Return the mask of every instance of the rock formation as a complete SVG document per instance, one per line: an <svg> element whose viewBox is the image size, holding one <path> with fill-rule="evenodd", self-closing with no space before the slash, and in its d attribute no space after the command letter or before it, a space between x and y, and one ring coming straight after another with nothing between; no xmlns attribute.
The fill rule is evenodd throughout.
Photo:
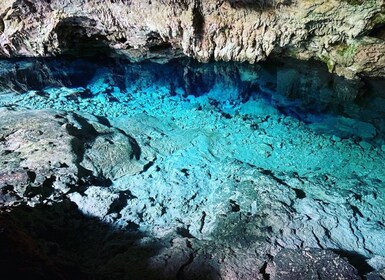
<svg viewBox="0 0 385 280"><path fill-rule="evenodd" d="M120 131L112 128L108 124L95 118L90 120L76 114L67 115L59 112L42 111L38 112L22 111L12 111L2 108L0 112L0 126L2 131L0 135L1 159L0 188L14 195L14 197L2 196L2 205L13 205L15 201L7 202L7 198L22 198L27 199L29 205L43 202L56 201L64 194L68 194L74 191L79 191L80 186L89 184L105 186L110 185L112 180L128 174L133 174L141 172L147 161L141 162L146 152L140 149L135 139Z"/></svg>
<svg viewBox="0 0 385 280"><path fill-rule="evenodd" d="M95 274L96 279L102 279L111 272L111 278L149 279L198 279L209 274L211 279L256 279L284 279L288 272L304 280L311 274L328 279L337 272L340 279L356 279L369 272L376 278L385 267L384 244L378 241L385 239L384 174L383 128L378 125L379 112L347 101L356 98L356 93L338 82L331 74L328 80L324 71L313 69L315 83L309 83L311 71L303 65L297 70L280 65L273 79L271 72L251 65L207 64L194 67L189 61L165 64L124 64L109 68L97 64L85 65L73 60L46 61L34 60L14 63L3 62L1 85L5 90L0 96L0 192L1 204L0 227L8 250L0 252L6 260L22 259L21 265L9 261L11 267L20 274L27 268L40 275L28 262L31 257L36 268L47 268L50 275L58 273L64 278L70 272L80 275ZM344 116L329 115L310 125L300 121L298 108L289 98L296 94L307 96L315 111L319 105L321 112L329 112L323 107L331 104L344 112ZM186 82L192 89L199 85L207 92L186 96L178 82L188 66L192 80ZM274 87L274 79L286 85L270 95L261 91ZM254 85L255 94L243 99L242 87L249 88L248 83ZM341 89L340 96L342 103L336 100L338 91L325 89L325 82ZM340 137L329 135L331 129L341 132ZM359 270L360 276L350 264L341 257L346 257ZM373 97L376 103L383 104L383 96ZM32 249L23 255L19 249L27 246ZM313 101L326 98L326 105ZM171 81L175 82L174 92L169 85ZM70 259L73 254L78 254L75 260ZM9 232L17 232L17 239ZM138 256L146 260L138 263ZM199 77L206 76L205 84ZM75 238L77 231L81 240Z"/></svg>
<svg viewBox="0 0 385 280"><path fill-rule="evenodd" d="M5 279L256 279L383 279L385 271L385 193L384 189L385 129L384 97L382 93L362 99L362 85L381 88L385 84L355 80L347 82L335 75L328 75L314 65L290 67L283 63L276 71L256 63L271 56L294 57L306 60L317 59L325 63L329 71L348 78L385 77L385 0L149 0L2 0L0 7L0 57L101 56L122 57L134 61L149 59L162 63L132 64L124 60L115 65L113 58L99 61L33 59L0 61L0 272ZM206 63L211 60L248 62L251 64L198 64L189 58L167 63L172 57L186 55Z"/></svg>
<svg viewBox="0 0 385 280"><path fill-rule="evenodd" d="M59 111L14 111L4 108L0 113L0 166L2 171L0 178L1 195L0 236L3 273L8 279L30 276L37 278L86 279L92 275L96 279L201 279L205 277L212 279L291 279L360 279L355 268L343 258L324 248L358 252L361 257L359 266L366 264L365 257L372 266L361 270L361 274L384 266L383 245L375 242L384 237L382 219L381 196L378 200L370 195L360 194L370 191L355 189L352 197L343 195L347 191L341 186L328 195L329 184L333 184L332 179L274 175L275 171L265 170L239 160L228 158L215 147L223 142L219 139L218 145L210 138L221 137L190 129L184 132L173 126L172 130L154 118L142 116L136 119L124 118L111 124L105 119L97 119ZM380 191L380 187L372 186L372 192ZM133 132L137 140L128 135L128 131ZM125 162L118 160L123 155ZM319 249L303 250L308 247Z"/></svg>
<svg viewBox="0 0 385 280"><path fill-rule="evenodd" d="M139 0L111 0L73 1L53 0L49 1L7 0L0 5L0 56L49 56L63 53L82 54L92 54L110 51L116 54L123 54L134 59L147 57L153 53L166 52L173 56L178 50L201 61L215 60L256 62L265 59L273 54L291 56L303 59L317 59L326 63L330 71L349 78L354 78L360 75L375 76L384 76L385 54L384 30L385 4L383 0L362 1L358 0L313 0L281 1L191 0L178 1L168 0L143 1Z"/></svg>

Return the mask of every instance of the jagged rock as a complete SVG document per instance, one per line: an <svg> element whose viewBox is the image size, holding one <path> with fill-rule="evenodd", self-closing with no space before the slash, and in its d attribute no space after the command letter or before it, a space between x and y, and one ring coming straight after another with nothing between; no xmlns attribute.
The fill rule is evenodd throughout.
<svg viewBox="0 0 385 280"><path fill-rule="evenodd" d="M385 57L384 52L385 45L382 35L385 5L383 0L363 1L309 1L305 0L289 1L236 1L214 0L207 1L189 0L183 1L161 0L145 2L139 0L131 1L103 1L97 0L72 3L60 0L46 1L6 0L0 8L1 29L0 42L0 56L46 56L63 53L82 54L113 52L130 56L137 60L139 56L150 57L149 52L166 52L170 49L181 49L184 53L202 61L215 60L230 60L256 62L264 59L274 53L282 53L304 59L315 58L325 62L331 71L349 78L353 78L361 74L373 76L384 76Z"/></svg>
<svg viewBox="0 0 385 280"><path fill-rule="evenodd" d="M381 280L385 279L385 269L382 269L382 270L369 273L370 274L365 275L366 280Z"/></svg>
<svg viewBox="0 0 385 280"><path fill-rule="evenodd" d="M254 68L227 68L228 64L216 64L193 68L190 64L185 68L210 97L198 93L187 97L182 94L170 94L169 82L158 83L155 74L171 73L170 78L176 80L178 71L156 68L152 71L140 67L141 80L129 66L125 69L103 69L92 64L84 69L96 68L79 87L73 88L71 81L77 81L78 72L50 70L49 64L42 63L38 68L35 63L18 63L21 82L7 82L6 74L12 77L13 68L3 61L3 87L18 88L17 92L2 94L1 102L10 108L0 110L0 141L1 187L0 204L10 206L24 201L34 207L22 212L21 217L35 221L36 216L23 215L36 209L43 209L39 216L51 210L40 205L70 200L86 217L96 217L117 232L143 234L146 238L122 239L110 232L101 237L97 229L84 232L84 227L75 227L74 232L82 235L79 242L70 243L70 255L79 250L98 270L95 274L121 279L123 275L135 279L128 271L135 271L142 278L146 263L161 278L199 279L207 275L212 279L266 279L267 265L284 248L301 250L307 247L353 253L358 262L357 267L366 266L363 274L373 269L380 270L384 267L385 237L385 225L383 152L374 143L360 144L353 138L341 138L315 133L300 120L301 106L290 101L291 97L306 95L316 112L330 112L312 101L325 96L317 91L329 80L316 71L311 72L305 67L299 71L279 70L291 73L286 85L295 89L268 96L257 95L244 111L225 114L222 109L239 101L239 95L225 88L245 86L244 81L252 82L262 71L247 71ZM326 104L338 104L338 111L349 117L344 124L356 128L355 133L369 141L378 134L369 124L376 110L356 104L350 110L339 102ZM15 103L30 108L46 107L84 111L78 112L21 110ZM38 231L33 237L54 252L58 247L42 237ZM66 215L57 213L62 237L66 235ZM358 93L341 89L344 100L353 100ZM36 89L23 94L23 88L35 80ZM43 231L58 222L54 220L42 225ZM25 208L19 207L6 207L11 214ZM359 113L369 117L362 123L352 121L361 119ZM137 254L146 253L138 266ZM334 100L329 90L325 98ZM27 73L41 69L35 76ZM64 156L65 164L56 162ZM282 73L267 81L275 81ZM56 78L52 86L47 80ZM119 82L127 85L119 89ZM59 203L59 209L68 209ZM206 76L205 84L199 81ZM122 82L121 77L131 77ZM266 86L267 82L254 85ZM288 117L296 111L295 117Z"/></svg>
<svg viewBox="0 0 385 280"><path fill-rule="evenodd" d="M34 207L22 206L9 213L1 213L0 218L0 267L2 271L2 278L10 280L23 278L36 279L101 279L162 279L157 271L153 270L146 262L151 256L156 255L157 249L163 245L153 238L144 236L135 232L119 231L95 219L85 216L77 209L76 205L65 199L62 203L55 203L51 206L41 205Z"/></svg>
<svg viewBox="0 0 385 280"><path fill-rule="evenodd" d="M35 111L17 111L1 108L0 113L0 188L2 188L2 198L7 197L6 206L16 202L11 198L13 194L20 198L28 199L31 204L41 202L46 199L55 200L59 199L62 194L77 190L83 185L100 185L105 186L118 177L129 174L134 174L140 172L146 163L144 159L146 152L141 151L134 138L112 127L107 123L99 123L97 119L90 116L88 119L75 114L49 110ZM116 145L110 145L113 140Z"/></svg>
<svg viewBox="0 0 385 280"><path fill-rule="evenodd" d="M292 280L290 279L307 280L315 279L322 280L332 279L349 280L360 279L355 268L349 264L347 260L343 259L331 251L323 250L298 250L282 249L274 258L274 266L267 267L266 273L270 275L271 279L278 280Z"/></svg>
<svg viewBox="0 0 385 280"><path fill-rule="evenodd" d="M7 188L21 197L26 196L35 196L41 192L41 199L51 197L53 189L57 189L64 192L68 191L68 185L75 185L78 179L78 168L75 163L76 161L76 154L72 152L71 144L72 138L68 133L64 125L65 121L64 117L60 113L56 114L54 112L44 111L38 113L26 111L22 112L13 111L2 108L0 111L0 126L1 140L0 144L1 158L0 164L1 168L0 187Z"/></svg>

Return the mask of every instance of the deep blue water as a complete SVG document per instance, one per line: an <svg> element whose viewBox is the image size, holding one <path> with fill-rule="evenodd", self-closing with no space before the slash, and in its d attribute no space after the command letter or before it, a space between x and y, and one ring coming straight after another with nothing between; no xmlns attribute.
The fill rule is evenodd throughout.
<svg viewBox="0 0 385 280"><path fill-rule="evenodd" d="M293 117L307 124L315 131L337 136L341 138L353 138L359 142L363 140L380 146L384 144L385 118L385 80L373 80L350 81L328 73L325 67L315 62L304 62L293 60L273 61L252 65L245 63L214 63L202 64L187 58L175 60L163 64L152 62L131 63L124 60L112 59L79 59L59 58L55 59L17 59L0 61L0 92L21 95L34 90L38 96L44 97L50 90L64 87L75 89L76 94L64 97L75 100L97 98L102 94L107 102L122 102L122 98L134 98L134 91L153 87L166 89L169 95L187 103L193 97L207 96L210 104L231 119L236 113L236 109L251 100L262 100L271 107L278 110L282 115Z"/></svg>

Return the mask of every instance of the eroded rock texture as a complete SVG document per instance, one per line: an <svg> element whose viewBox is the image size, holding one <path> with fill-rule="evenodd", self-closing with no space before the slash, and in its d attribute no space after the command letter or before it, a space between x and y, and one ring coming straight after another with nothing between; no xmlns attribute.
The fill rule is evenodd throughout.
<svg viewBox="0 0 385 280"><path fill-rule="evenodd" d="M142 161L143 154L134 138L119 130L112 128L108 122L90 116L90 119L77 115L51 111L13 111L2 108L0 112L0 153L1 157L0 186L3 192L0 198L1 204L10 206L23 200L30 205L60 200L63 195L77 191L82 192L89 184L103 186L111 185L111 181L124 175L139 173L147 161Z"/></svg>
<svg viewBox="0 0 385 280"><path fill-rule="evenodd" d="M257 139L253 143L231 136L231 120L225 118L221 133L208 125L216 115L196 117L189 128L187 119L195 118L190 114L173 114L176 123L183 123L183 129L167 120L144 115L126 116L114 120L54 110L19 110L0 110L0 211L0 257L10 280L14 275L40 277L45 268L49 279L58 275L65 279L116 279L266 279L360 279L356 271L348 262L327 249L348 257L360 270L361 275L374 270L370 277L378 277L384 267L384 244L377 241L384 239L382 181L357 174L347 181L339 182L331 175L320 176L299 174L284 166L269 170L254 165L252 160L260 159L259 165L264 165L262 158L269 162L276 160L272 150L281 149L272 143L268 152L266 142L279 143L262 135L248 138ZM326 151L335 148L340 155L339 147L350 143L334 144L324 137L313 137L311 143L321 143L329 158L336 157ZM273 127L293 131L295 124L287 125L271 118L259 124L260 128L269 130ZM360 164L364 165L381 178L382 170L369 161L361 160ZM351 153L356 157L369 152L350 145ZM302 144L312 134L289 136ZM248 128L241 122L236 134L246 135ZM304 162L307 149L301 146L305 154L295 157ZM253 149L237 150L241 143ZM340 173L348 172L349 168L340 166ZM278 132L274 137L280 138L286 133ZM291 158L289 151L284 157Z"/></svg>
<svg viewBox="0 0 385 280"><path fill-rule="evenodd" d="M316 250L298 250L284 249L275 257L274 262L275 266L273 268L269 268L273 277L278 280L305 279L319 279L317 280L326 279L360 279L355 269L346 262L346 260L341 259L338 255L330 251Z"/></svg>
<svg viewBox="0 0 385 280"><path fill-rule="evenodd" d="M290 1L283 0L267 1L211 0L207 1L193 0L176 1L170 0L141 1L137 0L103 1L98 0L86 1L69 1L57 0L47 1L7 0L2 2L0 9L0 56L45 56L63 53L84 54L112 51L136 58L148 57L151 52L167 51L174 55L175 50L179 50L202 61L215 60L230 60L254 62L263 60L273 53L282 53L304 59L314 58L324 61L331 71L349 78L353 78L360 74L375 76L384 76L385 55L384 28L385 16L383 0L358 1L317 0L313 1L304 0Z"/></svg>

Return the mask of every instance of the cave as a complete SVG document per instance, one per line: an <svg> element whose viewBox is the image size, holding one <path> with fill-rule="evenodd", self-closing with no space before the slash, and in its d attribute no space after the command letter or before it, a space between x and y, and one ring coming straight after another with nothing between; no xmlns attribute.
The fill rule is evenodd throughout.
<svg viewBox="0 0 385 280"><path fill-rule="evenodd" d="M58 51L61 55L84 56L108 55L111 49L108 45L108 41L105 35L100 34L94 30L97 23L96 21L85 17L68 17L59 22L54 29L54 33L58 41Z"/></svg>
<svg viewBox="0 0 385 280"><path fill-rule="evenodd" d="M77 1L47 0L43 1L6 0L0 9L0 279L21 279L131 279L235 279L306 280L310 279L377 280L385 277L385 144L385 44L382 24L372 25L373 14L380 20L384 6L383 1L253 1L219 0L197 1L81 0Z"/></svg>
<svg viewBox="0 0 385 280"><path fill-rule="evenodd" d="M377 38L383 40L385 40L385 24L378 24L370 31L369 36L372 37Z"/></svg>

